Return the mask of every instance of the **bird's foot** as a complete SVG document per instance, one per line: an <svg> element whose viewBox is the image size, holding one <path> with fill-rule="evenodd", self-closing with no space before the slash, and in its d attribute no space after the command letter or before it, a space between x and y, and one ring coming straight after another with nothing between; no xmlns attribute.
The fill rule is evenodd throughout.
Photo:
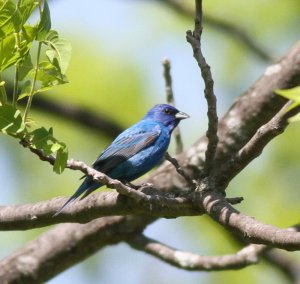
<svg viewBox="0 0 300 284"><path fill-rule="evenodd" d="M130 187L136 190L138 190L141 186L140 185L136 185L130 182L126 182L125 184Z"/></svg>

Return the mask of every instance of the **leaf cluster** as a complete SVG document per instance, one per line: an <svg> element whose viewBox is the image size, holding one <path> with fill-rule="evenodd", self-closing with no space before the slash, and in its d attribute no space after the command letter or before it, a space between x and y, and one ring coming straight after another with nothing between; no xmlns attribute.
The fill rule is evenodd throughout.
<svg viewBox="0 0 300 284"><path fill-rule="evenodd" d="M71 46L69 42L59 36L58 32L51 29L51 19L49 7L46 0L20 0L16 1L10 0L0 0L0 131L4 134L20 139L24 143L32 148L42 150L45 155L56 155L56 162L54 166L54 171L60 173L64 170L68 156L67 146L58 140L53 135L53 129L46 130L44 127L32 130L32 119L27 118L33 98L37 94L46 91L57 85L66 84L68 80L65 74L70 60L71 52ZM5 83L2 79L2 72L10 68L14 68L14 85L12 98L8 97ZM39 18L36 24L29 24L29 19L33 17L33 13L39 13ZM20 99L27 99L26 107L24 111L17 106Z"/></svg>

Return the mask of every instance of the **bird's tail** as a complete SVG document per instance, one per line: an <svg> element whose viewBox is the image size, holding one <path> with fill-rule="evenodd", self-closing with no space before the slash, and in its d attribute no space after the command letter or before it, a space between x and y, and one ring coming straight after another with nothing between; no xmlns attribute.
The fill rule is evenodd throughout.
<svg viewBox="0 0 300 284"><path fill-rule="evenodd" d="M85 192L85 193L80 200L84 198L97 188L101 186L102 185L94 181L93 180L92 178L88 176L85 179L81 185L77 190L66 202L53 216L54 217L60 214L67 206L78 198L81 194Z"/></svg>

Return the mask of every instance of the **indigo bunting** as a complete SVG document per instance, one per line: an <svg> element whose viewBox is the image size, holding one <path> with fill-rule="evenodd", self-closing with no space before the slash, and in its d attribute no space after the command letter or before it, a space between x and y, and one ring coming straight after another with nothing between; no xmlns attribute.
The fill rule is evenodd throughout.
<svg viewBox="0 0 300 284"><path fill-rule="evenodd" d="M115 140L104 150L93 164L92 167L97 170L108 175L110 177L126 183L136 179L146 173L162 161L169 145L172 132L181 120L190 117L187 114L178 110L172 106L165 104L158 104L148 111L144 118L117 136ZM55 215L58 215L65 207L84 193L82 199L98 188L102 186L101 182L94 181L92 177L86 176L82 184L63 206L59 209Z"/></svg>

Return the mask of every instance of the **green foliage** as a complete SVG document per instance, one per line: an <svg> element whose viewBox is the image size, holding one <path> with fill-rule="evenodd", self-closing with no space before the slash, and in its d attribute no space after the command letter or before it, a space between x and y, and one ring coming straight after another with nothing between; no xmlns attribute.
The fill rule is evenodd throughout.
<svg viewBox="0 0 300 284"><path fill-rule="evenodd" d="M0 130L2 133L16 137L21 137L25 130L25 124L24 124L20 110L17 109L11 105L3 105L5 106L0 106Z"/></svg>
<svg viewBox="0 0 300 284"><path fill-rule="evenodd" d="M70 60L71 50L71 45L66 40L59 38L59 36L57 32L52 30L47 35L44 41L44 42L51 48L46 51L46 54L49 60L52 64L54 66L60 70L61 74L65 74L66 71Z"/></svg>
<svg viewBox="0 0 300 284"><path fill-rule="evenodd" d="M51 22L49 6L48 5L46 1L44 4L43 10L41 13L41 17L37 30L37 40L39 41L43 41L50 30L51 28Z"/></svg>
<svg viewBox="0 0 300 284"><path fill-rule="evenodd" d="M64 170L68 156L68 152L65 144L54 138L52 129L47 130L43 127L29 131L28 115L34 95L43 91L48 90L57 85L63 84L68 82L67 78L65 74L70 60L71 52L71 45L65 40L60 38L58 32L51 29L51 20L49 7L46 0L20 0L16 3L12 0L0 0L0 73L10 67L15 66L15 77L13 98L11 102L8 101L5 86L5 82L0 78L0 130L3 134L12 136L24 141L31 147L37 149L42 150L45 155L56 154L56 161L53 168L55 172L60 173ZM34 25L29 25L27 21L35 10L38 10L40 15L39 21ZM23 114L18 107L18 100L28 97L27 105ZM38 48L35 54L30 50L36 41ZM42 55L46 59L41 61Z"/></svg>
<svg viewBox="0 0 300 284"><path fill-rule="evenodd" d="M68 152L66 146L63 142L59 142L58 140L54 138L53 134L53 130L51 127L48 131L43 127L36 129L27 135L27 139L26 140L30 142L31 147L43 150L44 154L46 155L50 155L56 153L56 159L53 170L57 173L61 173L64 169L66 165L68 156Z"/></svg>
<svg viewBox="0 0 300 284"><path fill-rule="evenodd" d="M1 39L5 38L7 35L12 34L15 30L19 30L21 22L21 15L20 11L16 8L16 4L12 1L2 1L4 0L0 1L1 8L0 13L0 35Z"/></svg>
<svg viewBox="0 0 300 284"><path fill-rule="evenodd" d="M276 90L276 93L288 99L293 101L293 103L289 106L288 110L290 110L296 107L300 106L300 86L289 89L283 90ZM299 113L288 120L290 121L288 122L295 122L300 120L300 115Z"/></svg>

